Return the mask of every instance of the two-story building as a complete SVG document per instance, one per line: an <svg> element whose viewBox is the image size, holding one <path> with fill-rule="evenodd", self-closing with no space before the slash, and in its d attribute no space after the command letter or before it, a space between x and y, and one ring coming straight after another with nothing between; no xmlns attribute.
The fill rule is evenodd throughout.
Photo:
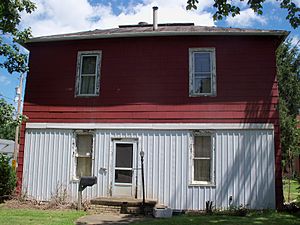
<svg viewBox="0 0 300 225"><path fill-rule="evenodd" d="M140 153L144 153L145 165L145 184L146 198L175 209L205 209L205 201L212 201L216 208L226 208L231 205L243 205L252 208L274 208L282 205L281 155L279 135L278 92L275 52L288 33L284 31L225 28L195 26L191 24L159 24L157 29L144 23L138 25L122 26L114 29L89 31L76 33L33 38L25 45L30 51L30 71L27 80L23 113L30 119L22 126L18 171L18 175L24 192L38 200L48 200L59 188L63 188L73 201L77 199L78 180L82 176L97 176L97 184L83 192L85 198L108 197L142 198Z"/></svg>

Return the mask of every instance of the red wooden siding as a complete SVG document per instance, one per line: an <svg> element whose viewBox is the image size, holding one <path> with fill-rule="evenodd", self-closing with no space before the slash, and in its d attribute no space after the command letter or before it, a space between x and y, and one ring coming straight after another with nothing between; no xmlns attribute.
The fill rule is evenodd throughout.
<svg viewBox="0 0 300 225"><path fill-rule="evenodd" d="M23 113L29 117L29 122L144 122L181 122L255 123L273 123L275 127L277 207L281 205L282 201L281 188L281 156L279 140L278 113L277 109L278 99L278 91L276 77L275 51L277 46L275 37L261 36L196 36L184 37L173 37L115 38L109 39L88 40L42 43L30 44L30 71L27 81ZM188 48L215 47L216 53L217 97L189 97L189 63ZM75 89L77 51L89 50L102 50L102 60L99 97L74 97ZM24 126L21 134L20 163L22 166L24 131ZM19 167L19 178L23 168Z"/></svg>
<svg viewBox="0 0 300 225"><path fill-rule="evenodd" d="M30 47L30 73L28 77L24 109L31 119L39 120L39 115L30 116L32 111L37 105L42 112L44 106L47 112L54 106L62 106L60 113L74 109L76 114L79 106L84 106L83 111L89 110L88 105L98 112L105 111L130 111L134 112L144 110L150 113L160 111L173 111L179 107L181 111L191 112L190 105L197 111L201 112L205 109L205 105L212 105L215 110L222 111L227 105L236 104L254 111L268 104L273 111L272 103L277 103L277 84L275 80L275 73L276 69L274 53L275 49L275 41L267 37L158 37L154 38L132 38L80 41L36 44ZM188 49L194 47L216 47L217 87L217 97L188 97L189 90ZM90 98L74 97L77 52L85 50L102 50L102 60L100 90L100 96ZM45 122L45 117L40 119ZM144 120L148 119L146 114Z"/></svg>

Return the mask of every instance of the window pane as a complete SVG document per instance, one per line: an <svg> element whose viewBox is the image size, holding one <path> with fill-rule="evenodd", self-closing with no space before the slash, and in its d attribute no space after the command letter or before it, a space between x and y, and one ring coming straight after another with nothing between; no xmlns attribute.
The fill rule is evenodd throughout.
<svg viewBox="0 0 300 225"><path fill-rule="evenodd" d="M93 140L93 136L91 135L77 135L76 140L77 153L80 155L90 155L86 153L91 153L92 151Z"/></svg>
<svg viewBox="0 0 300 225"><path fill-rule="evenodd" d="M205 79L201 78L195 78L194 81L194 89L195 93L211 93L211 80L209 77L208 79L204 78Z"/></svg>
<svg viewBox="0 0 300 225"><path fill-rule="evenodd" d="M195 72L210 72L211 68L210 67L210 53L208 52L195 52L194 55L194 66Z"/></svg>
<svg viewBox="0 0 300 225"><path fill-rule="evenodd" d="M194 151L194 157L211 157L211 137L209 136L195 136Z"/></svg>
<svg viewBox="0 0 300 225"><path fill-rule="evenodd" d="M96 70L96 58L98 57L94 56L83 56L82 59L82 69L81 73L84 74L95 74Z"/></svg>
<svg viewBox="0 0 300 225"><path fill-rule="evenodd" d="M95 76L82 76L81 79L81 81L80 94L94 94L95 92Z"/></svg>
<svg viewBox="0 0 300 225"><path fill-rule="evenodd" d="M115 170L115 182L120 183L132 183L132 171L130 170Z"/></svg>
<svg viewBox="0 0 300 225"><path fill-rule="evenodd" d="M92 165L92 161L90 157L85 157L83 158L79 157L78 156L77 161L76 175L77 177L86 176L91 176Z"/></svg>
<svg viewBox="0 0 300 225"><path fill-rule="evenodd" d="M194 180L197 181L210 181L210 169L211 171L210 164L210 159L194 159Z"/></svg>
<svg viewBox="0 0 300 225"><path fill-rule="evenodd" d="M131 144L116 144L116 167L131 168L132 168L133 152L133 145Z"/></svg>

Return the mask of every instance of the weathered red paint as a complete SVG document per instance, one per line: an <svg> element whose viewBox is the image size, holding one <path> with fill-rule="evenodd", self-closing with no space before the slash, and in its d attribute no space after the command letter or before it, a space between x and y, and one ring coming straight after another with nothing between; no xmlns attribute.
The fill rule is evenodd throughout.
<svg viewBox="0 0 300 225"><path fill-rule="evenodd" d="M276 171L276 191L277 207L282 206L281 164L281 154L279 136L278 93L278 85L276 79L276 71L275 52L279 40L273 36L193 36L179 37L158 37L120 38L89 40L41 43L29 44L30 56L30 72L27 79L24 109L24 114L29 117L29 122L113 122L117 123L132 122L163 122L176 123L195 122L240 123L273 123L275 127ZM213 46L216 50L217 97L189 97L189 62L188 49ZM102 50L100 88L100 95L96 97L74 97L75 86L77 51ZM22 129L18 175L22 181L24 141L24 134L25 130L23 125Z"/></svg>

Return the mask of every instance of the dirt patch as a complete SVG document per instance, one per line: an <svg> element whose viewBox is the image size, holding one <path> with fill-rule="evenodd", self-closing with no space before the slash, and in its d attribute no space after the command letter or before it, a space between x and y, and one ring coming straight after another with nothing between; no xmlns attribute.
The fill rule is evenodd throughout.
<svg viewBox="0 0 300 225"><path fill-rule="evenodd" d="M61 210L76 209L75 204L71 203L67 204L61 204L54 201L47 202L43 202L34 200L26 199L28 200L10 199L1 204L0 205L1 206L6 208L19 209L31 209L50 210L48 209L55 210Z"/></svg>

